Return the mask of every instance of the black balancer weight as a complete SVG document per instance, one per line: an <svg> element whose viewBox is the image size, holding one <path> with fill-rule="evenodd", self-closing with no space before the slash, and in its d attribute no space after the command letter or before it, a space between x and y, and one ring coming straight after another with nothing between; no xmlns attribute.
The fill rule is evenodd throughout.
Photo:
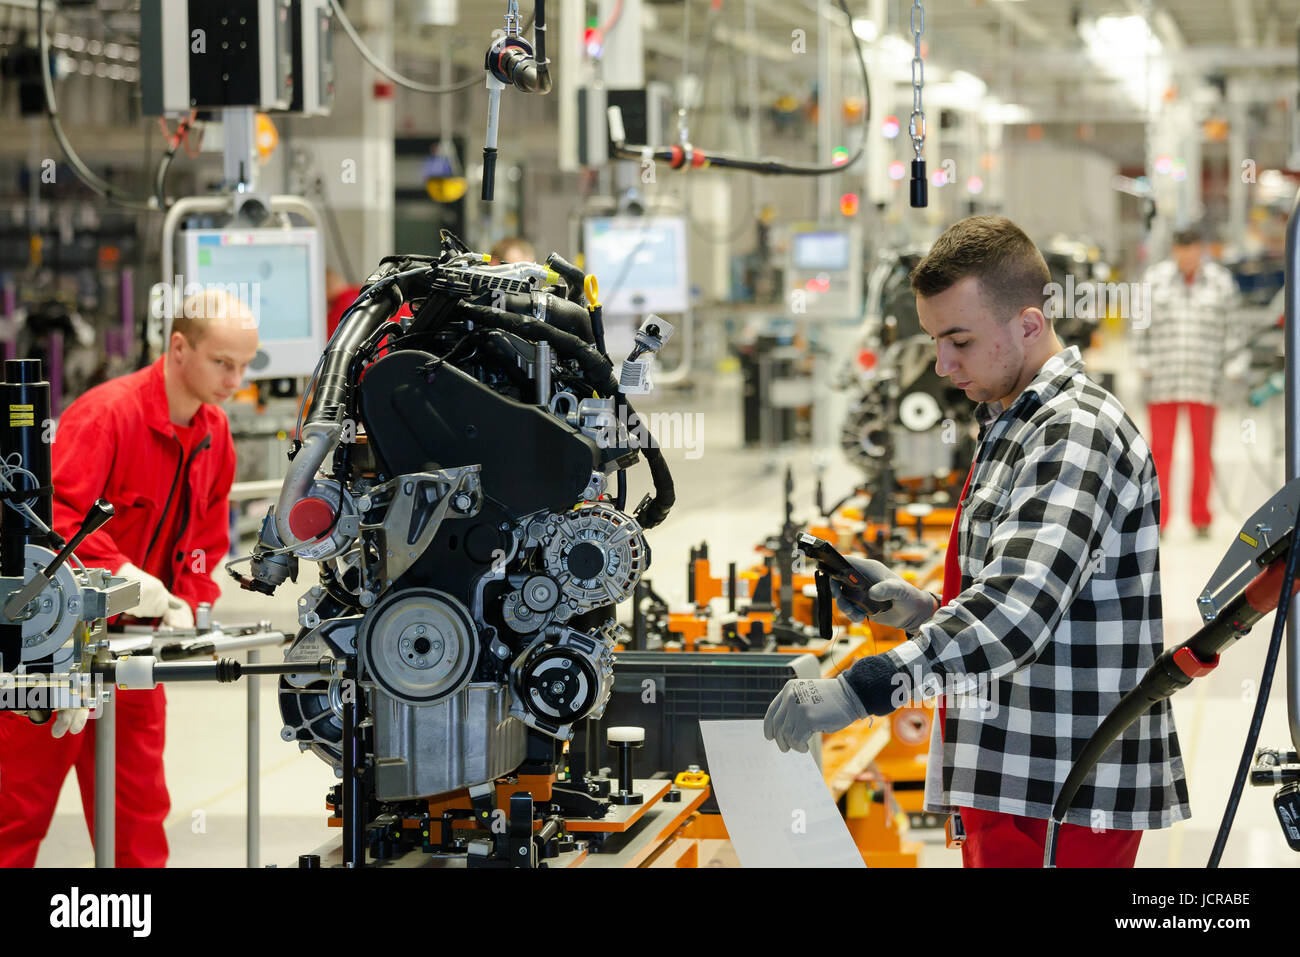
<svg viewBox="0 0 1300 957"><path fill-rule="evenodd" d="M610 800L614 803L627 805L632 804L639 804L643 802L643 795L633 790L632 750L643 747L645 733L642 727L612 727L607 730L607 742L619 751L619 790L610 794Z"/></svg>

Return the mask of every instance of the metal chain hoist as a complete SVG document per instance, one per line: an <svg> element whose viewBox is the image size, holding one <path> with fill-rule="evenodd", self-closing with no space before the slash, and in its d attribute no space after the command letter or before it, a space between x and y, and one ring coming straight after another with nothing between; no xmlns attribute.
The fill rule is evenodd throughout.
<svg viewBox="0 0 1300 957"><path fill-rule="evenodd" d="M921 38L925 28L925 13L921 0L913 0L910 16L910 25L914 40L914 55L911 62L913 97L913 106L909 123L909 130L915 155L911 165L910 204L913 208L927 207L927 182L925 161L922 156L926 130L925 115L922 106L922 92L924 84L924 67L921 51Z"/></svg>

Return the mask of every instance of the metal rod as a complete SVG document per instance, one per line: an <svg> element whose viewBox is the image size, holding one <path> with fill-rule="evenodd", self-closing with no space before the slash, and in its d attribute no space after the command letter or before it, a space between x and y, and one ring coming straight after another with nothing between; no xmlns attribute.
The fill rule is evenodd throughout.
<svg viewBox="0 0 1300 957"><path fill-rule="evenodd" d="M246 863L249 868L259 867L260 853L260 682L256 676L246 677L247 694L247 800L246 823ZM256 664L261 657L257 648L250 648L248 652L248 664Z"/></svg>
<svg viewBox="0 0 1300 957"><path fill-rule="evenodd" d="M115 812L116 792L115 729L116 689L110 687L105 699L100 705L100 714L95 723L95 766L94 847L96 868L111 868L115 866Z"/></svg>
<svg viewBox="0 0 1300 957"><path fill-rule="evenodd" d="M537 342L536 347L534 365L534 376L537 392L537 400L538 404L546 405L550 402L552 385L551 370L552 347L546 342Z"/></svg>
<svg viewBox="0 0 1300 957"><path fill-rule="evenodd" d="M1286 363L1285 387L1286 482L1300 476L1300 390L1298 386L1296 360L1300 353L1300 272L1297 265L1300 254L1300 193L1298 191L1286 229L1284 354ZM1289 730L1293 746L1300 750L1300 601L1291 605L1287 625L1287 694Z"/></svg>
<svg viewBox="0 0 1300 957"><path fill-rule="evenodd" d="M355 739L355 705L350 696L345 695L342 704L342 752L343 778L340 790L341 802L343 863L345 867L356 867L354 852L353 787L356 778L355 755L354 747Z"/></svg>
<svg viewBox="0 0 1300 957"><path fill-rule="evenodd" d="M629 743L624 742L619 748L619 790L623 793L630 793L634 790L633 781L633 772L632 749Z"/></svg>
<svg viewBox="0 0 1300 957"><path fill-rule="evenodd" d="M342 697L343 723L343 780L341 790L342 799L343 859L345 867L363 867L365 863L364 825L365 801L362 779L362 753L359 727L364 713L356 678L358 669L356 659L351 658L345 671L344 693Z"/></svg>

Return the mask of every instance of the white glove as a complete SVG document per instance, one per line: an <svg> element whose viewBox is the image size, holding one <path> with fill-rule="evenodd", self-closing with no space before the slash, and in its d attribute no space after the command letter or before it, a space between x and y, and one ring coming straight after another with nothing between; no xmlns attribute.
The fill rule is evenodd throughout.
<svg viewBox="0 0 1300 957"><path fill-rule="evenodd" d="M793 679L788 681L769 706L764 721L764 735L769 740L774 740L782 753L792 749L807 753L809 740L814 733L838 731L857 720L868 716L867 711L842 675L828 679Z"/></svg>
<svg viewBox="0 0 1300 957"><path fill-rule="evenodd" d="M911 585L880 562L855 556L845 556L848 562L865 580L877 582L866 592L871 600L892 602L883 612L870 614L872 621L900 629L910 634L937 612L937 603L933 595ZM832 579L831 590L839 609L852 621L860 621L869 615L867 610L842 596L839 583Z"/></svg>
<svg viewBox="0 0 1300 957"><path fill-rule="evenodd" d="M125 563L117 573L118 576L140 584L141 592L140 602L130 612L133 616L144 618L156 618L162 616L168 611L170 595L165 585L158 579L130 563Z"/></svg>
<svg viewBox="0 0 1300 957"><path fill-rule="evenodd" d="M58 739L70 731L74 735L78 734L85 728L89 715L89 708L71 708L58 710L51 724L50 732L52 738Z"/></svg>
<svg viewBox="0 0 1300 957"><path fill-rule="evenodd" d="M169 594L168 599L168 608L162 617L162 625L178 629L194 629L195 622L192 609L187 602Z"/></svg>

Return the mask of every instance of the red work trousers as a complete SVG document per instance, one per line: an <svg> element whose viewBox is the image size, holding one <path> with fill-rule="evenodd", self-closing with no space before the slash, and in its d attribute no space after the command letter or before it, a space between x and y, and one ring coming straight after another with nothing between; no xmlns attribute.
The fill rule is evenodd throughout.
<svg viewBox="0 0 1300 957"><path fill-rule="evenodd" d="M1039 868L1043 867L1048 820L961 807L961 815L967 836L962 848L963 867L1008 867ZM1056 850L1057 867L1118 868L1133 868L1143 831L1116 830L1094 832L1091 828L1065 823L1059 828Z"/></svg>
<svg viewBox="0 0 1300 957"><path fill-rule="evenodd" d="M48 725L35 726L24 716L0 713L0 867L33 867L40 843L47 833L64 780L72 767L76 768L86 823L94 842L94 753L97 720L88 721L82 733L52 739ZM152 690L116 691L116 764L117 780L115 862L117 867L163 867L169 854L163 823L171 807L163 769L166 700L162 687Z"/></svg>
<svg viewBox="0 0 1300 957"><path fill-rule="evenodd" d="M1043 867L1048 820L963 807L959 809L966 836L962 849L963 867ZM1057 836L1057 867L1133 867L1142 831L1109 831L1097 833L1088 828L1063 823ZM961 507L958 503L946 556L942 600L945 604L961 592L958 534ZM946 709L941 702L938 708L941 736L946 715ZM961 499L965 499L973 473L973 466L961 493Z"/></svg>
<svg viewBox="0 0 1300 957"><path fill-rule="evenodd" d="M1195 402L1149 403L1150 435L1151 452L1159 483L1161 498L1160 529L1164 530L1172 509L1169 483L1179 411L1185 407L1189 418L1193 449L1193 466L1191 496L1191 521L1195 528L1207 528L1213 523L1209 507L1209 494L1213 479L1212 442L1216 406Z"/></svg>

